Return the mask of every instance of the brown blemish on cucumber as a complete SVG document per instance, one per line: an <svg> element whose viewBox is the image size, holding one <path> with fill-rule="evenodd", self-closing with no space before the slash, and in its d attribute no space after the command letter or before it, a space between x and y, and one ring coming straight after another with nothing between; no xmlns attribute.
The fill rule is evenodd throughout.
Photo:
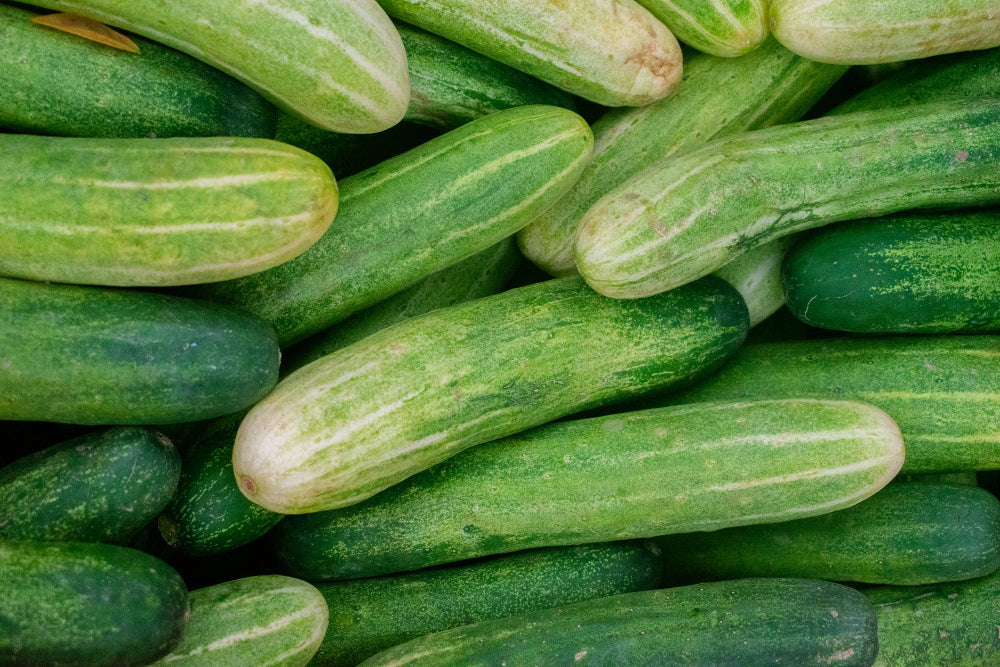
<svg viewBox="0 0 1000 667"><path fill-rule="evenodd" d="M257 487L255 481L249 476L244 474L240 476L238 482L241 489L247 496L254 496L257 492Z"/></svg>

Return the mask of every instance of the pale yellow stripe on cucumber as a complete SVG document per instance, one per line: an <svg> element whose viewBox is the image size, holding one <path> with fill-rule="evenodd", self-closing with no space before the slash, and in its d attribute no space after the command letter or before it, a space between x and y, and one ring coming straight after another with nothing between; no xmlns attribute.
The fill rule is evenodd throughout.
<svg viewBox="0 0 1000 667"><path fill-rule="evenodd" d="M903 28L926 26L946 26L952 23L980 22L984 19L996 18L1000 16L997 10L992 8L976 9L968 10L962 15L951 14L944 16L926 16L907 21L895 21L883 24L885 28L890 28L894 31ZM804 0L790 2L774 3L786 6L778 9L783 17L790 11L793 16L810 17L815 16L817 12L827 5L835 3L844 4L841 0L815 0L811 2ZM872 26L868 20L871 17L861 16L862 20L857 22L844 22L837 24L831 24L828 17L821 17L819 27L826 31L832 32L842 30L860 30L868 33L872 33ZM918 9L918 13L927 13ZM875 26L877 30L883 26ZM901 7L906 8L905 2Z"/></svg>
<svg viewBox="0 0 1000 667"><path fill-rule="evenodd" d="M704 27L701 22L689 13L683 10L675 4L666 0L659 0L660 4L667 5L693 30L702 36L707 41L722 47L728 47L729 45L726 41ZM742 27L726 6L718 0L709 0L711 5L730 23L739 30Z"/></svg>
<svg viewBox="0 0 1000 667"><path fill-rule="evenodd" d="M286 628L297 620L310 617L316 612L308 608L276 620L266 625L253 627L219 639L206 645L198 646L186 653L177 653L171 654L161 659L161 663L167 663L182 659L200 655L230 648L236 644L255 640Z"/></svg>
<svg viewBox="0 0 1000 667"><path fill-rule="evenodd" d="M833 442L849 440L882 440L885 436L885 432L871 428L860 428L856 429L804 432L796 431L768 434L757 434L712 440L693 446L682 445L671 450L645 452L639 457L646 458L653 456L666 456L689 451L705 451L743 445L764 445L776 448L800 444L813 444L823 442Z"/></svg>
<svg viewBox="0 0 1000 667"><path fill-rule="evenodd" d="M127 181L84 178L68 178L57 175L48 177L49 183L55 185L78 186L90 188L102 188L124 190L172 190L192 188L214 189L247 186L271 182L303 180L304 172L297 170L275 170L256 173L201 177L185 180Z"/></svg>
<svg viewBox="0 0 1000 667"><path fill-rule="evenodd" d="M191 143L191 138L187 138L178 145L170 137L160 139L127 139L111 142L104 140L89 142L73 142L69 147L60 147L60 150L86 154L110 154L120 157L130 154L139 155L146 159L158 159L162 156L168 156L172 153L185 156L192 154L257 155L279 158L286 161L290 158L306 159L301 150L288 146L281 150L259 146L250 146L245 144L228 146L224 145L198 146ZM282 145L270 140L258 139L247 139L243 141L275 146ZM216 143L216 138L210 138L211 143Z"/></svg>
<svg viewBox="0 0 1000 667"><path fill-rule="evenodd" d="M320 628L317 628L317 632L312 636L304 638L301 642L290 649L286 652L272 658L266 662L261 663L261 667L266 667L270 665L281 665L294 664L288 662L289 658L298 656L301 660L305 651L315 652L316 648L322 641L322 637L319 632Z"/></svg>
<svg viewBox="0 0 1000 667"><path fill-rule="evenodd" d="M127 224L91 225L58 223L49 221L41 222L33 219L25 220L8 217L0 218L0 229L18 229L68 236L81 236L86 233L98 236L117 237L124 233L143 235L175 235L180 233L199 232L204 231L229 233L259 226L285 226L307 220L315 216L316 212L310 210L287 216L266 216L233 221L205 221L155 225Z"/></svg>
<svg viewBox="0 0 1000 667"><path fill-rule="evenodd" d="M214 604L212 608L219 609L223 609L231 606L249 603L255 600L260 600L267 603L272 595L289 594L295 597L301 597L303 594L303 587L286 587L284 588L269 589L259 592L251 593L246 595L236 596Z"/></svg>

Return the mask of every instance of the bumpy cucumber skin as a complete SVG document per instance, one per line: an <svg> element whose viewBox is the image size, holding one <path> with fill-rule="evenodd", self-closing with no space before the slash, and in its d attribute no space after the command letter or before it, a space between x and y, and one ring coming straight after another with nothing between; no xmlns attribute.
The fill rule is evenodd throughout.
<svg viewBox="0 0 1000 667"><path fill-rule="evenodd" d="M60 543L28 542L0 542L0 662L10 664L145 665L169 652L179 641L189 612L187 589L179 575L162 561L139 551L110 545L78 542Z"/></svg>
<svg viewBox="0 0 1000 667"><path fill-rule="evenodd" d="M769 34L768 12L765 0L724 0L720 2L707 2L703 0L637 0L669 28L679 40L703 52L720 57L739 57L759 47Z"/></svg>
<svg viewBox="0 0 1000 667"><path fill-rule="evenodd" d="M560 665L714 665L806 664L871 665L878 650L875 614L861 593L835 583L790 579L747 579L612 596L496 621L483 622L429 635L394 647L362 663L366 667L381 665L510 665L531 664Z"/></svg>
<svg viewBox="0 0 1000 667"><path fill-rule="evenodd" d="M272 666L299 667L308 664L318 648L326 632L329 612L326 602L317 589L307 582L281 575L259 575L231 581L191 591L190 596L191 615L180 642L170 653L154 664L161 665L220 667Z"/></svg>
<svg viewBox="0 0 1000 667"><path fill-rule="evenodd" d="M588 125L577 113L556 107L535 105L498 112L465 125L340 183L340 211L325 235L302 255L270 270L245 278L192 289L190 294L238 306L275 325L282 348L312 335L448 266L510 236L559 198L574 182L591 154L592 135Z"/></svg>
<svg viewBox="0 0 1000 667"><path fill-rule="evenodd" d="M689 390L642 405L680 404L699 401L748 400L805 397L832 400L859 400L873 404L888 413L898 423L906 445L905 473L987 470L1000 468L1000 336L944 336L829 339L744 346L722 370Z"/></svg>
<svg viewBox="0 0 1000 667"><path fill-rule="evenodd" d="M162 510L175 490L180 473L180 459L171 442L163 435L147 428L121 427L78 437L28 456L0 469L0 540L23 540L103 542L122 542L148 523Z"/></svg>
<svg viewBox="0 0 1000 667"><path fill-rule="evenodd" d="M86 424L153 424L198 421L245 409L265 395L277 382L279 353L273 330L255 318L214 304L151 293L0 279L0 339L5 343L0 355L0 419L50 421Z"/></svg>
<svg viewBox="0 0 1000 667"><path fill-rule="evenodd" d="M1000 201L996 151L1000 128L1000 100L979 100L972 102L943 102L902 109L882 109L788 124L724 138L675 159L658 163L604 196L588 212L581 223L576 248L577 266L590 285L602 294L620 298L635 298L667 290L716 270L753 247L791 233L839 221L881 215L919 207L972 206Z"/></svg>
<svg viewBox="0 0 1000 667"><path fill-rule="evenodd" d="M659 587L662 571L659 554L650 543L621 542L607 544L530 550L507 556L395 576L317 585L331 609L330 626L312 664L330 667L350 667L383 650L421 636L466 624L518 615L590 599Z"/></svg>
<svg viewBox="0 0 1000 667"><path fill-rule="evenodd" d="M21 132L88 137L239 136L273 138L276 118L276 109L248 87L191 57L137 36L132 38L140 48L141 55L114 49L30 22L37 13L3 4L0 9L0 69L5 74L0 83L0 126Z"/></svg>
<svg viewBox="0 0 1000 667"><path fill-rule="evenodd" d="M1000 14L995 0L954 0L943 2L923 0L904 2L893 0L771 0L769 8L772 33L789 49L809 59L823 62L853 65L875 64L922 58L941 54L990 48L1000 45Z"/></svg>
<svg viewBox="0 0 1000 667"><path fill-rule="evenodd" d="M374 0L296 0L280 4L266 1L216 0L210 3L165 3L160 0L33 0L32 4L51 9L77 13L142 35L191 55L245 83L279 107L330 131L369 134L387 129L401 120L409 101L409 86L405 52L396 28Z"/></svg>

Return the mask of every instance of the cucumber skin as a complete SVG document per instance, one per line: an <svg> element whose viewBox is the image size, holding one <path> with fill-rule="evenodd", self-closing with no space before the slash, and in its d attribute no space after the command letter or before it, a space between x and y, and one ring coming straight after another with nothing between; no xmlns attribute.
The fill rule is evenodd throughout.
<svg viewBox="0 0 1000 667"><path fill-rule="evenodd" d="M791 522L726 529L718 532L669 536L656 541L665 555L665 571L683 581L721 580L745 577L795 577L899 585L915 585L983 577L1000 567L1000 502L992 494L975 486L928 483L892 483L861 503L836 512Z"/></svg>
<svg viewBox="0 0 1000 667"><path fill-rule="evenodd" d="M968 336L946 335L942 336L828 339L751 345L744 346L722 370L689 390L640 403L644 407L712 400L753 400L802 397L833 400L861 400L881 408L898 423L907 447L903 473L987 470L1000 468L1000 372L995 361L1000 360L1000 336Z"/></svg>
<svg viewBox="0 0 1000 667"><path fill-rule="evenodd" d="M279 353L272 329L254 318L213 304L152 293L0 279L0 340L5 341L0 364L0 419L50 421L86 424L152 424L198 421L244 409L264 396L277 382Z"/></svg>
<svg viewBox="0 0 1000 667"><path fill-rule="evenodd" d="M239 136L273 138L276 119L276 109L246 86L195 59L140 37L130 37L139 46L141 56L110 48L32 23L30 19L38 13L6 5L0 7L0 63L5 75L0 82L0 126L21 132L87 137Z"/></svg>
<svg viewBox="0 0 1000 667"><path fill-rule="evenodd" d="M176 488L180 470L180 459L172 444L165 436L147 428L121 427L81 436L25 457L0 469L0 540L78 541L83 542L122 542L155 518L167 503Z"/></svg>
<svg viewBox="0 0 1000 667"><path fill-rule="evenodd" d="M0 663L9 664L145 665L169 652L179 641L189 613L187 589L179 575L162 561L139 551L111 545L77 542L61 543L29 542L0 542Z"/></svg>
<svg viewBox="0 0 1000 667"><path fill-rule="evenodd" d="M750 250L714 272L715 275L727 281L736 288L747 303L751 328L762 322L780 309L785 303L784 286L781 273L783 260L795 241L795 236L786 236L768 242Z"/></svg>
<svg viewBox="0 0 1000 667"><path fill-rule="evenodd" d="M843 220L878 216L919 207L964 207L1000 201L1000 185L995 154L1000 128L1000 99L959 102L950 101L900 109L881 109L816 119L726 137L676 159L656 164L601 198L582 220L576 246L577 267L593 288L610 297L633 298L667 290L714 271L753 247L795 232Z"/></svg>
<svg viewBox="0 0 1000 667"><path fill-rule="evenodd" d="M716 367L740 346L748 330L746 306L734 288L713 277L656 299L620 301L601 298L575 277L544 282L429 313L393 326L296 371L251 410L238 431L232 462L242 490L250 499L274 511L297 514L343 507L360 501L465 449L587 408L690 381ZM601 329L600 338L582 333Z"/></svg>
<svg viewBox="0 0 1000 667"><path fill-rule="evenodd" d="M669 28L679 40L700 51L719 57L736 57L744 55L759 47L770 33L767 7L764 0L723 0L721 8L717 3L701 0L637 0Z"/></svg>
<svg viewBox="0 0 1000 667"><path fill-rule="evenodd" d="M836 583L789 579L748 579L618 595L506 619L464 626L414 640L388 650L362 663L364 667L383 665L491 665L502 664L587 665L709 665L810 664L871 665L878 650L875 615L862 594ZM796 619L794 624L786 624L789 614Z"/></svg>
<svg viewBox="0 0 1000 667"><path fill-rule="evenodd" d="M316 585L331 609L330 628L312 664L333 667L350 667L383 650L424 635L466 624L518 615L539 609L548 609L584 600L659 587L662 571L659 554L651 544L634 541L596 545L529 550L506 556L407 574Z"/></svg>

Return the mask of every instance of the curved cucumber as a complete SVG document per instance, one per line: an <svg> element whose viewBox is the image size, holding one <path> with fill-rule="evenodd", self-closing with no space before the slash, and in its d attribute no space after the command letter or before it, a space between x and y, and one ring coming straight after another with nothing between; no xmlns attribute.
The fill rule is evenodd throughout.
<svg viewBox="0 0 1000 667"><path fill-rule="evenodd" d="M767 3L763 0L727 0L707 2L703 0L637 0L664 23L679 40L703 52L720 57L735 57L743 55L757 48L769 35Z"/></svg>
<svg viewBox="0 0 1000 667"><path fill-rule="evenodd" d="M405 52L396 29L374 0L296 0L270 1L216 0L210 3L164 3L160 0L31 0L34 5L80 14L139 34L189 54L238 79L281 108L330 131L365 133L377 132L393 126L402 118L410 97Z"/></svg>
<svg viewBox="0 0 1000 667"><path fill-rule="evenodd" d="M784 285L782 279L782 262L795 240L795 236L785 236L763 244L747 252L714 272L715 275L727 281L737 289L747 304L752 328L769 317L785 304Z"/></svg>
<svg viewBox="0 0 1000 667"><path fill-rule="evenodd" d="M299 255L325 232L337 209L337 187L328 167L315 157L293 147L263 139L217 138L136 139L93 139L0 134L0 155L7 166L0 178L0 274L31 280L127 286L163 286L222 280L261 271Z"/></svg>

